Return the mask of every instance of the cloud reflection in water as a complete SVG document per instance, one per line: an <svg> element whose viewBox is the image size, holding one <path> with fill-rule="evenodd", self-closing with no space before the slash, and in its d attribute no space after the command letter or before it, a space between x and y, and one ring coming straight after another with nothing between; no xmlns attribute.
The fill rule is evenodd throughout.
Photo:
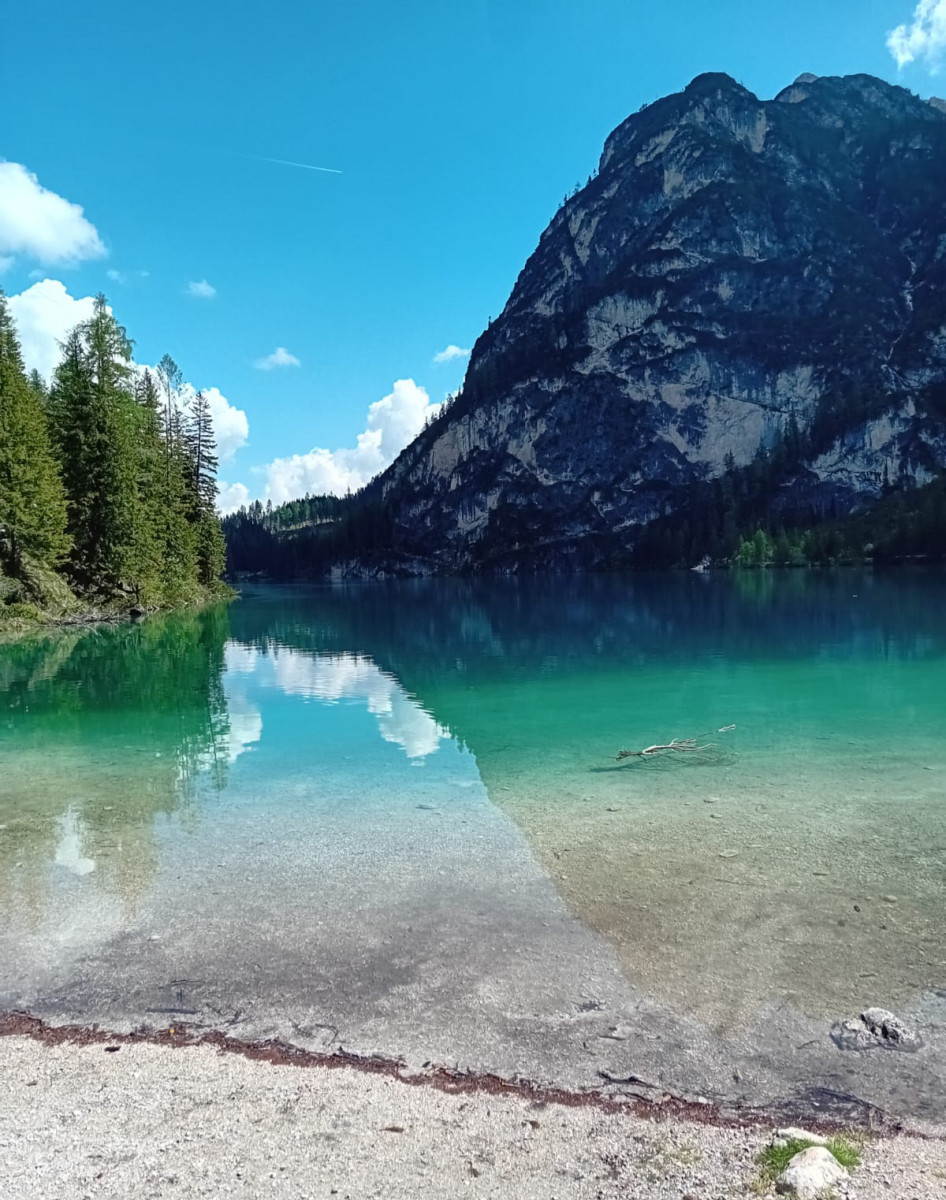
<svg viewBox="0 0 946 1200"><path fill-rule="evenodd" d="M363 703L376 718L380 734L385 741L402 747L407 757L421 766L426 757L437 752L441 741L450 737L449 732L407 694L395 678L385 673L368 657L351 653L311 654L274 644L271 651L261 652L255 648L229 642L225 651L227 690L231 723L231 762L261 735L262 725L261 715L234 684L236 676L251 675L265 685L274 686L286 694L315 699L325 704Z"/></svg>

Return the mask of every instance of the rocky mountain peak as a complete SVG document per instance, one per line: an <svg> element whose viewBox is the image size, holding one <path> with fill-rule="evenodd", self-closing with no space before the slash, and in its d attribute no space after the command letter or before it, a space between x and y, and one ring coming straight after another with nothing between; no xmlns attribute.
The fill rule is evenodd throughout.
<svg viewBox="0 0 946 1200"><path fill-rule="evenodd" d="M922 484L946 464L946 114L902 88L867 75L799 78L773 100L761 100L724 73L709 73L627 118L607 139L596 176L560 207L522 270L502 314L477 340L461 395L404 453L372 489L391 510L399 544L452 565L602 563L633 553L650 526L677 513L694 487L743 469L790 441L793 460L773 486L772 505L790 516L848 510L896 481Z"/></svg>
<svg viewBox="0 0 946 1200"><path fill-rule="evenodd" d="M712 72L699 75L683 90L645 106L618 126L606 140L599 163L599 172L613 163L620 163L629 155L637 156L642 145L664 135L667 131L687 126L698 128L726 127L741 124L745 114L758 108L759 102L745 87L725 73Z"/></svg>
<svg viewBox="0 0 946 1200"><path fill-rule="evenodd" d="M830 127L849 127L852 123L913 120L923 122L937 119L930 111L930 106L905 88L866 74L856 74L842 77L802 76L775 97L775 103L794 104L806 103L806 120Z"/></svg>

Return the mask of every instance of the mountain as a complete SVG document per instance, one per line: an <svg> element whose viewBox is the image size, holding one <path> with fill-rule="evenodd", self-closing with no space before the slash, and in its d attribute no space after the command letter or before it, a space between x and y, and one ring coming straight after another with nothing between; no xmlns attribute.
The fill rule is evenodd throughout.
<svg viewBox="0 0 946 1200"><path fill-rule="evenodd" d="M628 118L607 138L596 175L560 207L520 274L503 312L476 341L462 391L360 498L384 530L385 547L432 570L594 567L653 560L686 560L725 549L746 523L800 527L843 516L888 492L926 485L946 466L946 118L943 106L866 75L824 78L805 75L767 102L724 74L707 74Z"/></svg>

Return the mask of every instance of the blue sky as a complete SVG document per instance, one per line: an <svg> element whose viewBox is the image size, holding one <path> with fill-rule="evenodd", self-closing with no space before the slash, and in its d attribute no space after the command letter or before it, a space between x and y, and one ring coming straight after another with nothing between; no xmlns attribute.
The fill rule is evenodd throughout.
<svg viewBox="0 0 946 1200"><path fill-rule="evenodd" d="M642 3L612 0L497 0L312 3L163 2L134 5L107 0L86 8L54 0L9 6L0 51L0 78L6 99L0 144L0 282L11 297L36 289L14 309L32 355L42 358L41 338L81 309L70 305L103 289L136 343L136 361L152 363L169 350L193 385L212 389L228 457L220 476L254 496L283 496L321 482L356 479L391 456L433 403L461 382L465 358L433 361L449 344L465 349L501 309L528 254L566 191L595 167L604 137L629 113L707 70L725 70L766 98L804 71L827 75L866 71L935 95L939 55L946 46L946 0L793 0ZM28 178L9 166L21 163L42 188L83 209L91 234L69 208L31 202ZM908 26L896 45L904 65L899 69L886 38L900 24ZM336 174L264 162L263 157L334 168ZM42 230L23 229L43 207L50 210ZM306 455L284 468L266 464Z"/></svg>

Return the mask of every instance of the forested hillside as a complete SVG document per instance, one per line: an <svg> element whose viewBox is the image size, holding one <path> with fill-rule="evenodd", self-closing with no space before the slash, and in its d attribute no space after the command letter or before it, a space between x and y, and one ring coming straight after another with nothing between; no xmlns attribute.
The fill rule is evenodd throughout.
<svg viewBox="0 0 946 1200"><path fill-rule="evenodd" d="M691 566L699 563L739 567L877 564L946 559L946 476L922 487L888 484L881 499L848 516L829 516L814 525L789 521L775 509L766 487L781 465L778 453L761 455L746 469L731 467L721 478L693 488L682 511L653 523L631 555L611 560L614 567L644 569ZM358 577L434 574L442 570L434 560L391 551L392 514L361 492L350 497L317 496L275 507L265 507L258 501L223 519L228 570L236 574L260 574L277 579L324 578L334 573ZM300 504L314 509L335 506L333 517L290 522L285 513Z"/></svg>
<svg viewBox="0 0 946 1200"><path fill-rule="evenodd" d="M224 542L215 510L217 461L209 404L199 392L189 406L181 400L181 371L167 355L154 372L135 368L129 336L99 295L91 319L75 328L62 346L62 358L49 385L35 372L27 375L7 300L0 292L0 621L62 615L83 609L144 610L196 602L223 591Z"/></svg>

